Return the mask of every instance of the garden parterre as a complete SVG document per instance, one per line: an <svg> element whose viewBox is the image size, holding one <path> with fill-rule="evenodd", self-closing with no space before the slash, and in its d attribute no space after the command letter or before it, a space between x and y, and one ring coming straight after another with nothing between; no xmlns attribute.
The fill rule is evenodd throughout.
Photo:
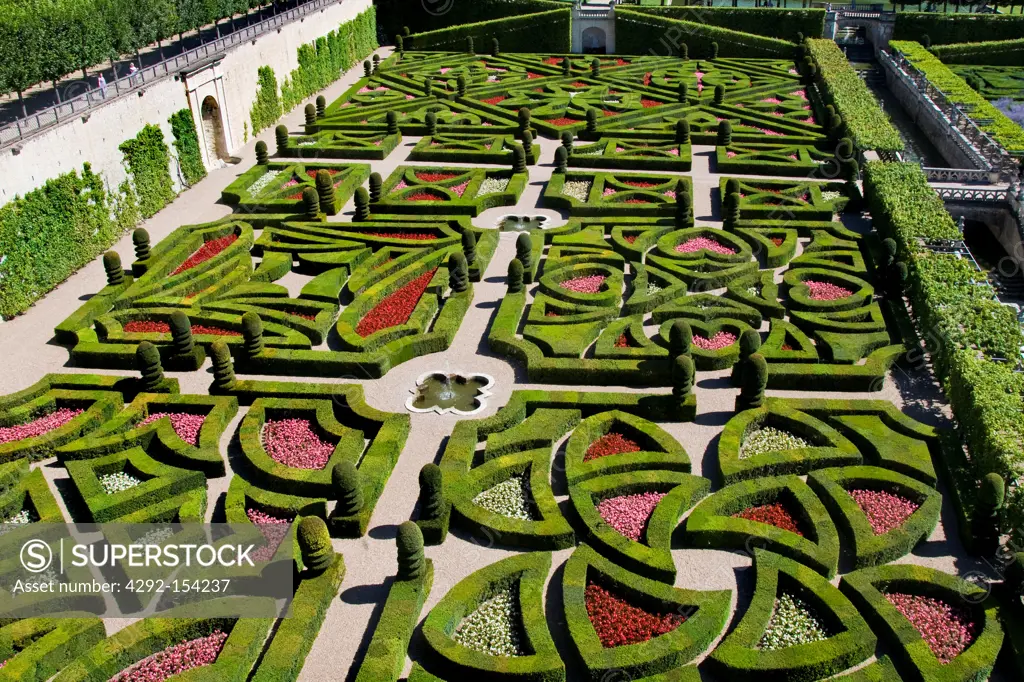
<svg viewBox="0 0 1024 682"><path fill-rule="evenodd" d="M482 418L453 421L439 452L440 504L405 502L448 561L483 537L501 552L477 548L428 602L431 579L395 579L360 673L397 680L414 651L413 679L566 679L577 671L586 678L687 679L700 668L719 679L822 679L864 663L884 638L895 653L865 668L925 679L934 670L955 670L950 679L982 678L994 663L1004 633L990 603L953 575L909 569L891 579L884 572L932 536L942 499L935 466L944 434L879 400L836 400L833 392L878 390L904 346L879 290L880 244L838 219L862 198L851 183L805 177L830 163L821 103L786 59L605 58L596 66L579 57L410 52L386 60L283 145L281 161L262 163L234 191L250 208L218 223L186 227L145 250L56 330L78 365L129 370L143 341L152 342L168 371L193 372L213 357L212 397L181 394L176 380L52 375L28 392L0 402L0 426L13 436L0 449L12 472L0 468L1 518L54 518L51 492L27 462L56 454L93 518L206 519L208 483L229 475L224 517L276 527L310 516L323 517L351 566L369 559L348 541L396 513L379 505L391 474L408 478L410 426L422 418L372 409L361 386L247 379L244 375L346 377L365 368L372 380L421 355L445 353L474 304L473 283L504 272L497 233L473 225L473 214L518 200L531 172L513 168L523 138L574 132L567 169L545 184L543 202L568 211L570 221L518 247L524 288L503 296L490 329L491 351L523 364L534 387L517 386L505 406ZM320 578L303 576L297 591L317 617L271 630L265 657L243 643L267 638L267 623L145 620L101 643L96 633L60 653L61 680L84 679L80 655L102 659L107 678L200 648L196 662L212 675L251 674L257 679L295 679L310 648L322 655L336 631L320 623L354 606L336 597L346 566L338 564ZM686 451L678 434L695 427L703 392L678 377L668 361L687 354L698 372L730 369L728 380L743 386L750 353L766 359L768 388L831 392L823 398L776 398L729 416L709 452ZM730 590L675 586L679 553L755 547L756 588L734 628ZM722 229L694 215L698 186L683 173L693 145L715 143L726 121L735 141L718 145ZM406 165L362 187L375 165L289 162L294 148L320 147L372 160L392 135L424 136ZM219 444L238 411L242 467L228 472ZM56 649L43 640L0 656L15 667ZM681 354L674 322L689 324L691 345ZM571 550L568 560L552 574L554 550ZM341 463L352 464L355 481L332 475ZM758 348L742 347L750 330L760 331ZM351 195L357 205L351 219L341 211ZM641 393L595 387L641 385ZM375 564L378 582L394 569ZM285 536L266 536L271 553Z"/></svg>

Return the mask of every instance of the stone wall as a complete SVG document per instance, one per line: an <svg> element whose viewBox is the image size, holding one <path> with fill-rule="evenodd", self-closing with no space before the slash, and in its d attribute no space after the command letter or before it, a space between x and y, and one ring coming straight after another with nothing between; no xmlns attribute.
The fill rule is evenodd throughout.
<svg viewBox="0 0 1024 682"><path fill-rule="evenodd" d="M71 119L0 153L0 205L43 184L46 180L82 167L83 162L91 162L94 172L101 174L111 188L116 188L126 177L118 145L137 134L148 123L160 125L169 147L173 141L168 118L181 108L191 108L200 137L200 147L204 147L200 106L207 95L216 99L226 140L226 156L244 144L245 127L256 92L257 68L267 64L275 70L279 84L297 65L297 50L300 45L312 42L354 18L372 5L372 0L342 0L337 3L237 47L226 53L220 61L192 74L179 74L148 84L137 93L130 93L94 110L87 116ZM203 85L191 94L187 90L199 79ZM177 168L172 160L171 176L178 180Z"/></svg>

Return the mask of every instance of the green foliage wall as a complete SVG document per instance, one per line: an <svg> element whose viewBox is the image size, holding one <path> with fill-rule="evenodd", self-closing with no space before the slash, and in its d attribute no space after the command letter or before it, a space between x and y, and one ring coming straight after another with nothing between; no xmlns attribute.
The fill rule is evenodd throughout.
<svg viewBox="0 0 1024 682"><path fill-rule="evenodd" d="M1024 36L1024 15L962 14L949 14L917 12L900 12L895 25L893 40L920 41L924 35L928 35L933 45L990 41L1012 40Z"/></svg>
<svg viewBox="0 0 1024 682"><path fill-rule="evenodd" d="M662 17L711 25L741 32L795 41L798 32L807 37L821 37L824 30L825 9L745 8L695 6L645 7L630 8L645 13Z"/></svg>
<svg viewBox="0 0 1024 682"><path fill-rule="evenodd" d="M198 137L191 111L187 108L179 111L172 115L169 120L175 138L174 143L182 176L189 187L207 176L200 149Z"/></svg>
<svg viewBox="0 0 1024 682"><path fill-rule="evenodd" d="M417 33L437 30L460 24L476 23L514 16L553 10L566 7L565 3L546 0L473 0L469 2L460 2L455 6L445 2L438 2L432 5L421 0L377 0L376 4L380 26L389 39L393 40L405 25L413 33ZM441 13L428 12L427 8L441 8L447 5L454 10Z"/></svg>
<svg viewBox="0 0 1024 682"><path fill-rule="evenodd" d="M24 311L38 298L53 288L108 247L119 234L112 214L112 203L100 177L92 173L89 164L85 164L82 173L71 172L48 181L42 186L0 208L0 316L6 319Z"/></svg>
<svg viewBox="0 0 1024 682"><path fill-rule="evenodd" d="M281 83L281 99L284 111L289 111L303 100L337 80L342 72L346 71L375 50L378 46L376 34L376 9L371 7L351 21L343 24L337 29L311 43L300 46L298 50L299 66Z"/></svg>
<svg viewBox="0 0 1024 682"><path fill-rule="evenodd" d="M169 170L170 157L168 148L164 141L163 133L156 125L148 124L134 138L127 140L118 147L124 155L124 164L132 179L132 187L138 202L139 212L144 219L154 215L175 197L173 183Z"/></svg>
<svg viewBox="0 0 1024 682"><path fill-rule="evenodd" d="M796 47L793 43L769 37L736 31L692 21L667 18L644 12L624 9L620 5L615 12L616 25L616 52L622 54L655 54L662 56L678 54L678 45L681 41L687 44L690 59L710 57L712 51L711 42L718 42L720 57L790 57L794 55Z"/></svg>
<svg viewBox="0 0 1024 682"><path fill-rule="evenodd" d="M411 42L413 50L465 50L467 37L473 37L477 50L489 49L493 38L499 38L502 52L545 52L568 53L571 48L571 8L510 17L477 23L463 24L449 28L414 35Z"/></svg>
<svg viewBox="0 0 1024 682"><path fill-rule="evenodd" d="M1024 37L1016 40L991 41L976 43L962 43L933 46L930 51L943 62L949 64L1008 66L1024 66Z"/></svg>
<svg viewBox="0 0 1024 682"><path fill-rule="evenodd" d="M277 79L273 69L269 66L260 66L258 70L258 87L255 101L250 114L251 127L253 136L273 125L282 114L282 108L278 93Z"/></svg>

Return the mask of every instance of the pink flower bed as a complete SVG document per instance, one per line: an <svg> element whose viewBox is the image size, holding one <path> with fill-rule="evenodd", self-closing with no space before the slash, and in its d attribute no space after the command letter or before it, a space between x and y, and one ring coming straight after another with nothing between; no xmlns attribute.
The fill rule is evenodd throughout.
<svg viewBox="0 0 1024 682"><path fill-rule="evenodd" d="M763 103L777 104L781 104L781 100L777 98L773 97L768 97L770 98L766 98L759 100Z"/></svg>
<svg viewBox="0 0 1024 682"><path fill-rule="evenodd" d="M138 425L141 427L157 421L165 417L169 419L176 434L184 441L194 446L198 446L199 433L205 421L206 415L185 413L181 412L177 413L160 412L151 414Z"/></svg>
<svg viewBox="0 0 1024 682"><path fill-rule="evenodd" d="M0 444L17 441L42 435L63 426L79 415L83 413L82 409L61 408L27 423L4 427L0 427Z"/></svg>
<svg viewBox="0 0 1024 682"><path fill-rule="evenodd" d="M111 682L159 682L192 669L213 664L221 651L227 638L227 634L217 629L212 634L168 647L164 650L142 660L111 678Z"/></svg>
<svg viewBox="0 0 1024 682"><path fill-rule="evenodd" d="M564 281L560 283L563 288L578 293L598 293L601 286L607 278L605 275L592 275L588 276L583 276Z"/></svg>
<svg viewBox="0 0 1024 682"><path fill-rule="evenodd" d="M471 181L467 180L459 185L454 186L450 188L452 192L456 194L458 197L462 197L464 193L470 182Z"/></svg>
<svg viewBox="0 0 1024 682"><path fill-rule="evenodd" d="M654 509L667 493L647 492L638 494L633 494L604 499L596 506L603 520L624 536L638 542Z"/></svg>
<svg viewBox="0 0 1024 682"><path fill-rule="evenodd" d="M611 196L617 193L617 189L611 188L606 187L603 191L603 196L608 197L606 196Z"/></svg>
<svg viewBox="0 0 1024 682"><path fill-rule="evenodd" d="M265 562L271 560L289 530L289 525L295 517L279 517L254 509L247 509L246 514L250 521L257 526L267 543L256 549L251 555L254 562Z"/></svg>
<svg viewBox="0 0 1024 682"><path fill-rule="evenodd" d="M677 245L674 250L680 253L692 253L702 250L706 250L721 254L727 255L736 254L735 250L719 243L715 240L705 237L695 237Z"/></svg>
<svg viewBox="0 0 1024 682"><path fill-rule="evenodd" d="M734 334L724 331L720 331L710 338L694 334L693 339L693 345L703 350L711 351L725 348L735 343L737 338Z"/></svg>
<svg viewBox="0 0 1024 682"><path fill-rule="evenodd" d="M848 491L867 517L876 535L882 535L900 526L918 509L919 505L902 496L882 491L877 491L862 489L854 489Z"/></svg>
<svg viewBox="0 0 1024 682"><path fill-rule="evenodd" d="M263 427L262 440L264 449L273 460L286 466L302 469L323 469L328 462L336 445L324 441L313 431L309 420L301 418L290 418L278 420L268 420Z"/></svg>
<svg viewBox="0 0 1024 682"><path fill-rule="evenodd" d="M803 283L807 285L810 291L810 298L813 300L822 300L826 301L842 299L852 295L852 291L843 287L827 282L812 280L808 280Z"/></svg>
<svg viewBox="0 0 1024 682"><path fill-rule="evenodd" d="M918 631L940 663L944 664L948 663L965 650L973 641L977 627L968 614L938 599L902 593L886 593L885 597Z"/></svg>

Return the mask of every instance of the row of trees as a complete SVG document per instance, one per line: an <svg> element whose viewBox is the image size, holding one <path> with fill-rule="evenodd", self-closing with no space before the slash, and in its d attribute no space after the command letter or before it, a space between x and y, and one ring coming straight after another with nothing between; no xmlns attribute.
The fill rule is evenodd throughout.
<svg viewBox="0 0 1024 682"><path fill-rule="evenodd" d="M216 37L220 36L221 22L227 20L233 24L235 16L257 8L303 3L310 0L0 0L0 90L4 93L17 92L20 100L24 91L41 81L55 84L65 76L79 70L87 77L87 68L132 53L138 60L140 49L156 42L162 58L164 40L213 24Z"/></svg>

